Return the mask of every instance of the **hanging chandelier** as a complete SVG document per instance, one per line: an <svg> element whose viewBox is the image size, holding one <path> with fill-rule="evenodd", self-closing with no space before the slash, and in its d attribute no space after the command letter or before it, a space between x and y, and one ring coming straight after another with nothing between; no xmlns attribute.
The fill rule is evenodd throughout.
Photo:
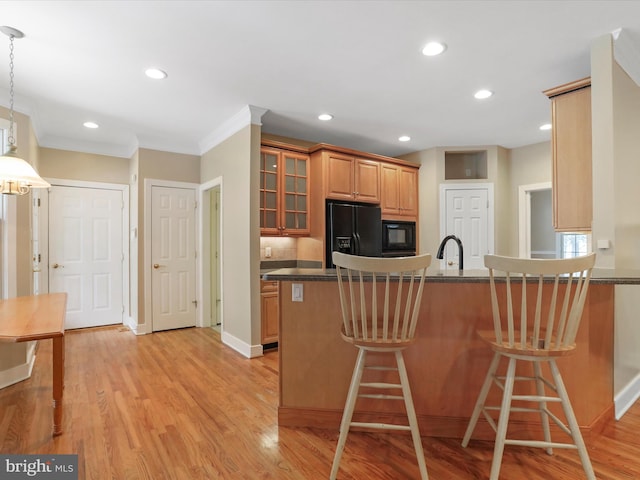
<svg viewBox="0 0 640 480"><path fill-rule="evenodd" d="M7 139L8 147L7 151L0 158L0 193L11 195L23 195L28 193L31 188L47 188L51 185L41 178L30 164L26 161L18 157L16 152L17 148L14 135L14 61L13 46L14 38L21 38L25 35L20 31L11 27L5 26L0 26L0 31L10 37L10 101L9 130Z"/></svg>

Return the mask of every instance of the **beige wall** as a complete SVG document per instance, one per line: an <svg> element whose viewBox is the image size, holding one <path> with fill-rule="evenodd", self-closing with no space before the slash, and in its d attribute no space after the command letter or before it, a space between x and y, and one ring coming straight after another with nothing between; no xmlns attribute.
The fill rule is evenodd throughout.
<svg viewBox="0 0 640 480"><path fill-rule="evenodd" d="M551 143L548 141L512 149L509 152L509 161L511 169L511 173L509 181L510 189L508 201L512 206L510 214L507 221L509 226L510 250L505 254L513 256L519 256L518 245L519 245L518 224L518 201L519 186L551 182L552 178L552 170Z"/></svg>
<svg viewBox="0 0 640 480"><path fill-rule="evenodd" d="M593 239L596 247L598 240L610 240L612 248L598 250L597 266L605 268L640 268L640 191L637 186L640 175L640 135L640 89L619 66L613 59L611 35L605 35L595 40L592 47L592 87L593 183Z"/></svg>
<svg viewBox="0 0 640 480"><path fill-rule="evenodd" d="M421 164L419 176L419 253L430 253L435 256L442 237L440 230L440 185L444 183L494 183L495 217L495 223L494 236L496 253L504 253L510 251L511 206L508 200L509 195L510 167L507 150L501 147L493 146L475 146L471 147L440 147L412 153L398 158ZM487 150L487 179L459 180L445 180L445 152L449 151L462 152L476 152L482 150Z"/></svg>
<svg viewBox="0 0 640 480"><path fill-rule="evenodd" d="M612 248L604 250L597 250L596 266L603 268L615 268L615 233L614 172L615 159L613 130L614 126L613 113L613 63L612 40L611 35L604 35L594 41L591 49L592 113L592 143L593 211L592 232L593 242L597 245L597 239L609 239L612 243Z"/></svg>
<svg viewBox="0 0 640 480"><path fill-rule="evenodd" d="M259 170L260 128L253 125L244 128L207 152L202 156L200 182L204 183L217 178L222 178L221 198L222 208L221 224L222 232L222 244L223 326L226 333L251 346L260 344L259 265L260 258L259 227Z"/></svg>
<svg viewBox="0 0 640 480"><path fill-rule="evenodd" d="M640 268L640 220L638 179L640 175L640 100L640 89L614 61L611 35L604 35L593 42L591 50L592 80L593 218L593 234L594 250L598 253L596 266L603 268ZM628 403L640 389L640 324L637 319L637 313L640 308L640 285L617 285L615 292L614 388L617 416L628 407ZM597 249L597 240L608 239L611 243L610 249Z"/></svg>
<svg viewBox="0 0 640 480"><path fill-rule="evenodd" d="M42 177L70 180L123 184L129 184L129 159L102 155L55 149L40 147L39 172Z"/></svg>

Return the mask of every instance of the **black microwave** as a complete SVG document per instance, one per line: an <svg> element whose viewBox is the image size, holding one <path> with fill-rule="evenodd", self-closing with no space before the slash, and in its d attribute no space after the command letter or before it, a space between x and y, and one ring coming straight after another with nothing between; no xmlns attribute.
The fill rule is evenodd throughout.
<svg viewBox="0 0 640 480"><path fill-rule="evenodd" d="M410 256L416 254L416 222L382 220L382 257L395 256Z"/></svg>

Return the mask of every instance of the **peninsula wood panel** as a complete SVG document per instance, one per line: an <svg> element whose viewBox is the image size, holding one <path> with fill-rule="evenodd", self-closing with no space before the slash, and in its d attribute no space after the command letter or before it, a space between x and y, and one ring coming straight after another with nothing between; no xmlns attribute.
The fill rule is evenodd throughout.
<svg viewBox="0 0 640 480"><path fill-rule="evenodd" d="M425 287L415 344L404 352L421 433L428 436L462 437L492 356L490 350L475 334L476 329L492 329L488 283L428 282ZM286 426L338 427L356 355L356 349L340 338L341 317L336 283L330 282L303 282L304 302L292 302L285 296L280 297L281 318L280 339L280 390L279 424ZM558 361L577 419L587 440L592 432L599 432L613 417L613 286L591 284L578 337L576 353ZM379 415L371 413L385 409L386 422L404 418L403 406L392 407L371 399L359 399L353 421L369 421ZM539 418L520 413L511 415L510 426L528 437L540 436ZM495 434L485 421L481 419L473 438L493 439ZM495 389L488 398L499 404L500 394ZM290 282L280 282L286 292L290 289Z"/></svg>

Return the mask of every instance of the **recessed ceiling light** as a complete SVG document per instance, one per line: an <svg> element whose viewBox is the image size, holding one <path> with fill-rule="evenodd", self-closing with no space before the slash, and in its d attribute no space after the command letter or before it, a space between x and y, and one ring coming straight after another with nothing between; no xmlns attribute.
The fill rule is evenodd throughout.
<svg viewBox="0 0 640 480"><path fill-rule="evenodd" d="M324 121L328 121L332 119L333 117L332 115L328 114L320 114L318 117L319 120Z"/></svg>
<svg viewBox="0 0 640 480"><path fill-rule="evenodd" d="M423 55L428 56L434 56L438 55L442 53L446 50L446 44L438 42L430 42L425 45L422 51Z"/></svg>
<svg viewBox="0 0 640 480"><path fill-rule="evenodd" d="M493 92L489 90L484 89L477 91L474 95L474 97L477 99L486 99L492 96L493 94Z"/></svg>
<svg viewBox="0 0 640 480"><path fill-rule="evenodd" d="M411 138L409 136L405 135L401 136L397 139L401 142L405 142L410 141Z"/></svg>
<svg viewBox="0 0 640 480"><path fill-rule="evenodd" d="M150 68L145 71L146 76L153 79L164 79L168 76L166 72L157 68Z"/></svg>
<svg viewBox="0 0 640 480"><path fill-rule="evenodd" d="M544 131L545 130L550 130L552 129L552 125L549 123L548 123L540 126L539 129Z"/></svg>
<svg viewBox="0 0 640 480"><path fill-rule="evenodd" d="M95 129L99 127L100 126L96 123L91 121L86 121L88 122L84 122L84 124L83 124L86 128Z"/></svg>

